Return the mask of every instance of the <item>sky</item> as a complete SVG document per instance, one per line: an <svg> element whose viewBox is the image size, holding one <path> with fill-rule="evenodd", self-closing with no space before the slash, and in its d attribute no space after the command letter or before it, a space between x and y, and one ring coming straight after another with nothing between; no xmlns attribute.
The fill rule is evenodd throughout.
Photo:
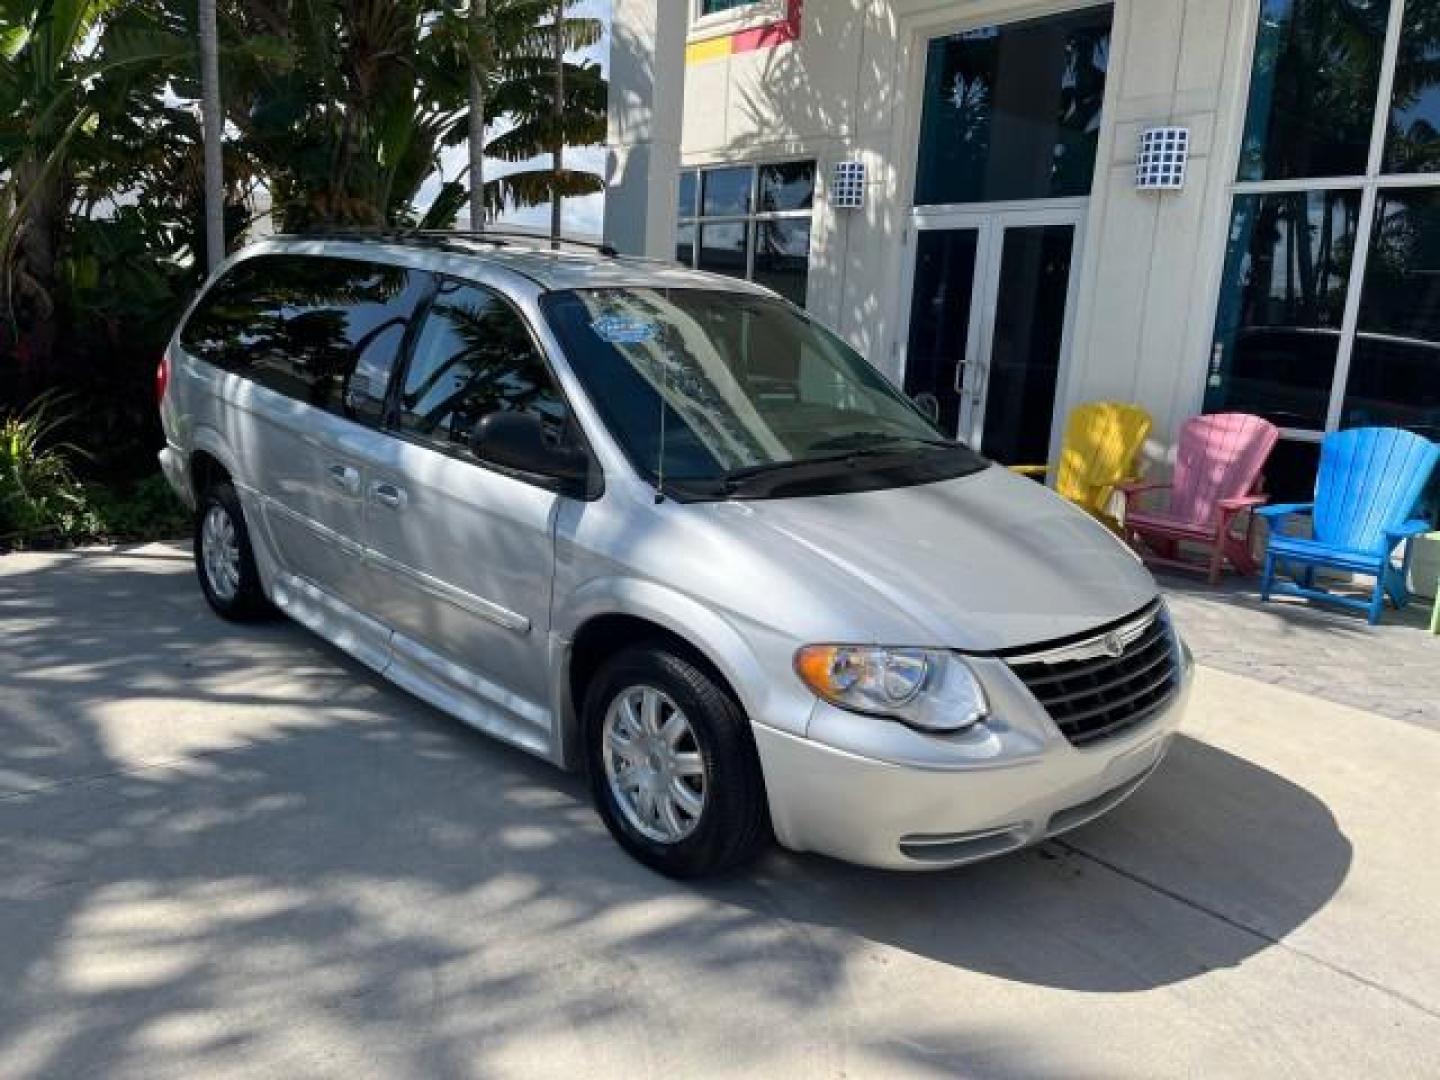
<svg viewBox="0 0 1440 1080"><path fill-rule="evenodd" d="M566 235L579 237L600 235L603 227L604 194L565 199L562 228ZM581 0L571 12L575 16L600 18L604 29L602 39L594 46L577 55L577 59L597 62L608 77L609 57L611 0ZM429 205L443 180L455 177L463 171L467 162L467 148L463 145L443 151L440 172L422 187L418 200L420 205ZM566 167L595 172L603 176L606 154L603 146L567 149ZM498 220L504 224L548 228L550 217L549 203L504 214ZM546 155L530 162L510 163L486 159L487 177L497 177L513 171L548 165L550 156Z"/></svg>

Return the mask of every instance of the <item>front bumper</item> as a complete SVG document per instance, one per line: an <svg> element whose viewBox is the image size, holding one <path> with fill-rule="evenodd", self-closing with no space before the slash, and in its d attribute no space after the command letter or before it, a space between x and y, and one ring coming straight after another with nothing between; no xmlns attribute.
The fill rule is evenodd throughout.
<svg viewBox="0 0 1440 1080"><path fill-rule="evenodd" d="M806 738L757 724L754 728L777 839L792 850L812 851L860 864L891 869L943 869L1002 854L1072 829L1106 813L1139 787L1161 762L1187 705L1193 678L1193 663L1184 649L1180 689L1169 706L1139 728L1090 747L1072 747L1021 684L999 663L983 674L994 712L992 722L960 737L930 737L818 704ZM889 742L860 753L850 734L881 732Z"/></svg>

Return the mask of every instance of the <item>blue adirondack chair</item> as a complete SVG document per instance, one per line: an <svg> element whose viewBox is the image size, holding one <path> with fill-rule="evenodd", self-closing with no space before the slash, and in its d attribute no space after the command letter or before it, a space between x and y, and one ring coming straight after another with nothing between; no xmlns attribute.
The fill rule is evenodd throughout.
<svg viewBox="0 0 1440 1080"><path fill-rule="evenodd" d="M1387 592L1399 608L1409 602L1404 571L1392 567L1391 557L1398 546L1434 527L1426 521L1409 519L1440 456L1440 445L1405 430L1392 428L1357 428L1329 435L1323 440L1314 503L1266 506L1256 510L1271 526L1261 591L1263 601L1277 592L1344 605L1366 612L1371 625L1379 621ZM1346 598L1314 586L1315 568L1327 567L1376 577L1370 601ZM1312 518L1312 536L1308 538L1285 532L1286 519L1305 514ZM1294 583L1275 582L1277 564L1285 565Z"/></svg>

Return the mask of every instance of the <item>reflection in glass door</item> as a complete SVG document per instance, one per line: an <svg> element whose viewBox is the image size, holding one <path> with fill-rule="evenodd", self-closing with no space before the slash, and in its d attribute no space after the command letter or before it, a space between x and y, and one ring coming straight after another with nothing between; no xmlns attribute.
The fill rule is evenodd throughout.
<svg viewBox="0 0 1440 1080"><path fill-rule="evenodd" d="M980 444L985 454L1006 464L1039 464L1047 462L1059 372L1065 340L1067 302L1076 226L1068 223L1011 227L1003 229L989 354L987 385L979 389L983 397L983 424Z"/></svg>
<svg viewBox="0 0 1440 1080"><path fill-rule="evenodd" d="M1070 291L1080 209L1046 209L977 214L972 212L936 214L918 233L911 289L911 319L905 363L905 389L945 430L1004 464L1039 464L1048 459L1060 375L1068 343Z"/></svg>
<svg viewBox="0 0 1440 1080"><path fill-rule="evenodd" d="M917 235L908 292L911 308L905 366L907 391L931 411L943 428L1005 464L1037 464L1048 460L1057 393L1067 349L1072 270L1097 160L1110 62L1113 4L1103 3L1038 17L960 29L927 42L912 216Z"/></svg>
<svg viewBox="0 0 1440 1080"><path fill-rule="evenodd" d="M954 434L962 428L963 379L974 352L973 316L980 310L974 299L981 232L979 227L926 230L919 234L914 272L909 343L906 359L904 389L947 433Z"/></svg>

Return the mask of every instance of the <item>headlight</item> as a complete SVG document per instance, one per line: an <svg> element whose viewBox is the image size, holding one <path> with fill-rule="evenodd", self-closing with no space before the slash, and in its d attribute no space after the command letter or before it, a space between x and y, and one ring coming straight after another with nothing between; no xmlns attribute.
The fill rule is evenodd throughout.
<svg viewBox="0 0 1440 1080"><path fill-rule="evenodd" d="M988 716L988 703L981 685L962 658L943 650L854 646L816 645L798 649L793 665L801 680L822 699L851 711L890 718L927 732L952 733L970 728Z"/></svg>

